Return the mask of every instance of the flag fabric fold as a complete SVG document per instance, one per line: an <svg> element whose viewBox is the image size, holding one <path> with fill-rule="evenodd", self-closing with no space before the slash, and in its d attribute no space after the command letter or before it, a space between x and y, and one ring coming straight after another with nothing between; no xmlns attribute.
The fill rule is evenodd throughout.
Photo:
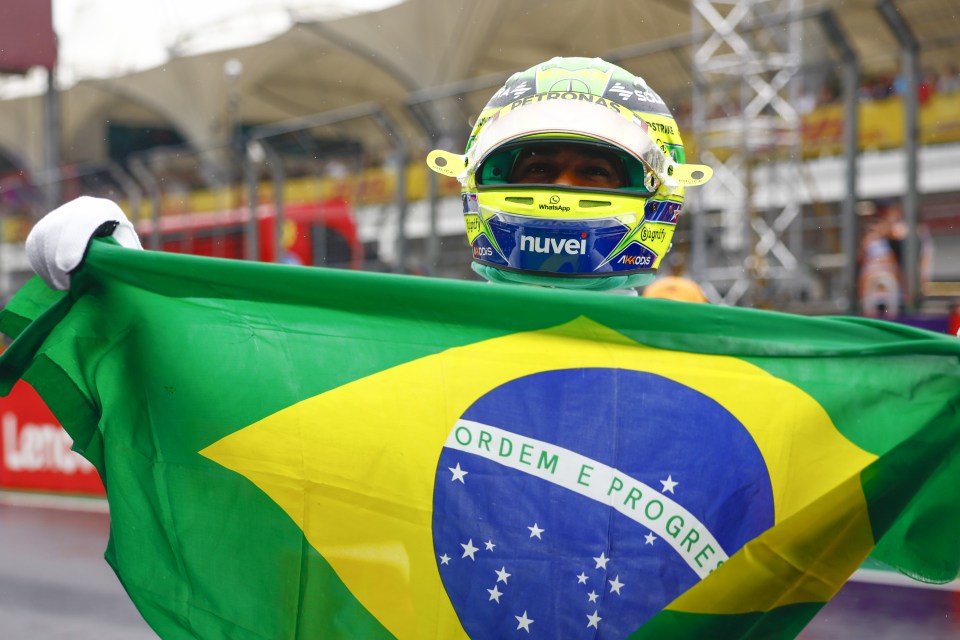
<svg viewBox="0 0 960 640"><path fill-rule="evenodd" d="M0 330L16 339L0 359L0 386L7 390L21 377L34 385L104 480L112 516L107 559L147 622L164 638L666 638L793 638L868 557L917 579L945 583L960 574L960 506L954 498L960 477L960 340L909 327L858 318L823 318L609 295L240 262L130 250L96 240L65 296L31 280L0 314Z"/></svg>

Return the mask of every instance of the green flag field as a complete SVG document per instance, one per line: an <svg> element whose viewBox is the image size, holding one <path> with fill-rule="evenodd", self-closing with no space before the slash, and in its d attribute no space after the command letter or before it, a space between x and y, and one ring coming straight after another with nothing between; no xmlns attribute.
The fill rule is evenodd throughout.
<svg viewBox="0 0 960 640"><path fill-rule="evenodd" d="M0 313L0 330L16 339L0 358L0 383L6 392L22 377L36 388L105 482L112 531L105 556L145 620L163 639L450 638L793 638L865 561L927 582L950 582L960 573L960 339L875 320L788 314L604 294L233 261L126 249L95 240L68 293L53 293L35 278Z"/></svg>

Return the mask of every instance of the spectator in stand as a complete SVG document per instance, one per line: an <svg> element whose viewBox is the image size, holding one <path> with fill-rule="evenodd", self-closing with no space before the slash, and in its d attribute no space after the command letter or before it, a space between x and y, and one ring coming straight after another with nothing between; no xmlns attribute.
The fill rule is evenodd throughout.
<svg viewBox="0 0 960 640"><path fill-rule="evenodd" d="M939 77L936 71L931 68L925 68L919 82L918 89L918 98L920 105L925 105L937 90L939 82Z"/></svg>
<svg viewBox="0 0 960 640"><path fill-rule="evenodd" d="M822 85L820 88L817 100L817 106L826 106L835 103L838 99L839 94L835 93L833 89L827 84Z"/></svg>
<svg viewBox="0 0 960 640"><path fill-rule="evenodd" d="M954 63L949 63L945 70L940 76L937 88L937 92L945 95L960 91L960 68Z"/></svg>
<svg viewBox="0 0 960 640"><path fill-rule="evenodd" d="M918 82L917 90L919 103L922 105L926 103L937 89L938 77L937 73L933 69L927 68L923 70ZM893 95L902 97L906 94L907 84L906 76L900 72L893 81Z"/></svg>
<svg viewBox="0 0 960 640"><path fill-rule="evenodd" d="M861 101L883 100L890 97L895 94L896 80L887 75L878 75L865 78L860 87L859 92L859 97Z"/></svg>
<svg viewBox="0 0 960 640"><path fill-rule="evenodd" d="M807 86L803 86L796 100L795 106L797 111L801 116L806 115L813 111L817 106L817 97L813 92L809 90Z"/></svg>
<svg viewBox="0 0 960 640"><path fill-rule="evenodd" d="M912 283L906 282L904 266L906 243L909 233L909 229L904 217L902 205L899 199L894 198L877 201L877 215L881 221L887 242L896 260L901 287L909 300ZM933 246L931 234L927 226L921 223L917 225L919 283L921 295L931 277L933 260Z"/></svg>
<svg viewBox="0 0 960 640"><path fill-rule="evenodd" d="M876 81L875 86L876 98L881 100L893 97L897 95L897 84L900 79L900 76L892 76L887 74L879 77Z"/></svg>
<svg viewBox="0 0 960 640"><path fill-rule="evenodd" d="M858 256L859 277L858 282L858 291L861 311L864 315L871 317L894 316L899 309L901 300L901 281L897 257L890 243L889 221L878 213L878 208L875 203L867 202L858 207L858 212L866 218L865 228L861 241Z"/></svg>

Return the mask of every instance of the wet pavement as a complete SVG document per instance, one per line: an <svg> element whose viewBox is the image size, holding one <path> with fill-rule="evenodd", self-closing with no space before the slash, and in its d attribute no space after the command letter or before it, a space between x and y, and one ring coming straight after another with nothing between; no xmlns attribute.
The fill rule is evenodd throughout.
<svg viewBox="0 0 960 640"><path fill-rule="evenodd" d="M4 640L157 640L157 635L151 631L135 608L103 556L108 536L109 517L104 509L92 510L86 505L82 511L12 505L0 500L0 637Z"/></svg>
<svg viewBox="0 0 960 640"><path fill-rule="evenodd" d="M141 618L103 557L108 536L109 518L103 501L89 501L40 506L36 501L23 501L0 495L0 640L154 640L158 639ZM960 640L960 593L954 590L909 586L905 578L869 573L848 584L802 633L800 640ZM905 584L864 583L864 579Z"/></svg>

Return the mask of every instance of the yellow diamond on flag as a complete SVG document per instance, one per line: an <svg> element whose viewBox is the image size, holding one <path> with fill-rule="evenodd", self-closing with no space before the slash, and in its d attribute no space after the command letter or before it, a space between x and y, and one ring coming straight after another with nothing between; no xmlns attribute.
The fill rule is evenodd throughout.
<svg viewBox="0 0 960 640"><path fill-rule="evenodd" d="M741 359L649 348L584 317L551 329L513 334L443 351L365 377L283 409L210 445L200 453L249 479L276 502L303 531L310 544L326 559L353 594L391 633L400 638L452 638L466 635L441 581L432 535L434 485L439 456L455 423L474 402L502 384L540 372L589 368L610 368L653 373L704 394L726 409L748 430L766 462L773 493L776 526L803 512L814 502L841 484L849 488L834 500L850 513L867 513L859 487L850 490L852 479L875 458L841 437L822 408L805 392ZM698 595L697 588L754 578L761 569L732 556L729 563L689 592L684 611L713 611L721 607ZM836 590L846 577L827 577L786 597L804 601L814 594ZM872 545L868 519L852 519L854 549ZM802 548L797 558L808 558Z"/></svg>

